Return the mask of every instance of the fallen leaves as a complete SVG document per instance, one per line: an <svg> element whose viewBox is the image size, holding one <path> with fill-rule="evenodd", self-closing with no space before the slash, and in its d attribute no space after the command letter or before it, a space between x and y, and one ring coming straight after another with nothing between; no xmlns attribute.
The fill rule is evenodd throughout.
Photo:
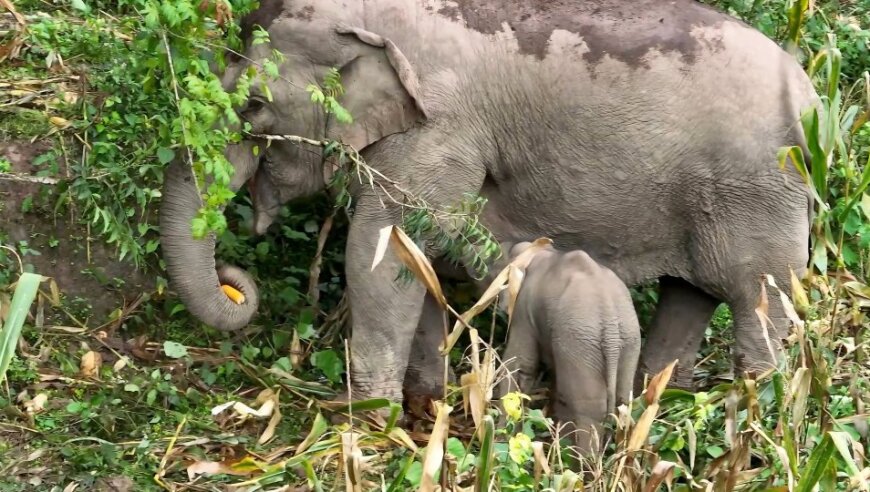
<svg viewBox="0 0 870 492"><path fill-rule="evenodd" d="M243 422L251 418L258 419L271 418L266 428L259 438L258 443L263 444L270 440L274 437L275 430L281 418L281 413L279 407L279 393L267 388L261 391L254 402L254 406L259 406L259 408L254 408L238 401L230 401L214 407L211 411L212 416L217 416L231 408L235 413L236 420Z"/></svg>
<svg viewBox="0 0 870 492"><path fill-rule="evenodd" d="M27 24L23 16L17 12L10 0L0 0L0 6L10 13L15 22L15 33L9 41L4 44L0 45L0 63L10 59L16 58L19 54L24 42L27 28Z"/></svg>
<svg viewBox="0 0 870 492"><path fill-rule="evenodd" d="M102 364L102 356L99 352L93 351L88 351L82 358L80 364L80 376L87 378L99 378L99 374Z"/></svg>
<svg viewBox="0 0 870 492"><path fill-rule="evenodd" d="M215 461L195 461L188 465L186 469L189 480L193 480L199 475L220 475L218 474L241 476L248 476L256 472L262 470L260 466L251 467L251 462L255 461L248 456L240 460L229 460L217 462Z"/></svg>

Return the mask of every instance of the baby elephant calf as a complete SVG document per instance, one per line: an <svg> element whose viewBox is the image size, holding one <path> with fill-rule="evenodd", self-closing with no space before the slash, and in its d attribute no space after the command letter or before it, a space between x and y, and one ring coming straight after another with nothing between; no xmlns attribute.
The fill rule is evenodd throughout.
<svg viewBox="0 0 870 492"><path fill-rule="evenodd" d="M602 424L617 405L628 400L632 387L640 349L640 329L628 289L612 271L597 263L581 250L563 253L548 247L534 254L528 265L514 308L504 360L521 392L528 393L537 377L540 361L554 372L554 391L551 395L551 406L556 420L574 424L575 440L580 452L585 455L596 450L600 444L593 435L603 436ZM514 245L509 252L511 260L529 247L531 242ZM498 390L503 395L511 390L511 379L507 377Z"/></svg>

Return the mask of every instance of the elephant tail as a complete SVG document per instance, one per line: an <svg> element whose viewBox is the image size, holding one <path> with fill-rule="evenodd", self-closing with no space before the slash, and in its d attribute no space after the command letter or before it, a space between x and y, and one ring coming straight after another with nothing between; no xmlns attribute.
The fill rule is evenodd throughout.
<svg viewBox="0 0 870 492"><path fill-rule="evenodd" d="M622 355L621 342L618 336L613 336L614 332L609 330L604 333L602 348L604 353L605 372L607 396L607 411L612 412L616 407L616 400L618 392L618 384L620 380L620 359Z"/></svg>

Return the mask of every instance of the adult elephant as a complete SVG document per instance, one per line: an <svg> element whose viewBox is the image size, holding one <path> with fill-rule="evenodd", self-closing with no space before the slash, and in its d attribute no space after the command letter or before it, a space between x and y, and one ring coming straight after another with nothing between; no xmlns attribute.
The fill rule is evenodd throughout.
<svg viewBox="0 0 870 492"><path fill-rule="evenodd" d="M640 366L650 373L679 357L678 386L690 386L693 363L707 324L719 302L727 302L733 311L736 365L743 370L769 368L781 348L785 316L774 302L769 315L781 330L763 330L756 313L762 274L772 274L781 286L787 284L790 267L802 276L807 262L811 199L805 184L791 166L779 169L776 157L779 147L804 144L799 114L817 101L812 85L797 62L764 35L722 13L691 0L656 1L438 0L264 0L260 9L243 21L247 34L255 24L267 29L272 43L249 46L224 74L228 88L247 67L268 57L273 47L286 55L279 80L270 83L271 103L254 83L249 102L240 112L256 133L295 134L318 138L337 137L361 150L368 163L435 205L455 204L467 193L480 193L488 199L483 220L501 242L518 242L546 236L561 250L581 248L631 285L659 277L661 295ZM351 366L354 397L400 397L415 331L423 311L424 287L394 283L401 262L390 251L375 270L370 269L380 228L400 222L400 210L371 187L355 189L356 207L347 242L346 274L352 314ZM246 273L225 265L215 271L213 240L193 241L188 226L200 202L184 168L175 165L167 174L161 220L164 256L174 286L191 312L218 329L233 330L246 325L256 310L256 288ZM255 208L255 230L264 232L286 200L322 191L328 173L317 150L289 143L245 141L229 150L235 169L233 187L250 186ZM305 86L322 80L330 67L339 67L346 93L342 101L355 118L348 126L326 117L309 99ZM232 304L218 287L221 282L233 284L248 294L244 305ZM424 317L418 337L431 335Z"/></svg>

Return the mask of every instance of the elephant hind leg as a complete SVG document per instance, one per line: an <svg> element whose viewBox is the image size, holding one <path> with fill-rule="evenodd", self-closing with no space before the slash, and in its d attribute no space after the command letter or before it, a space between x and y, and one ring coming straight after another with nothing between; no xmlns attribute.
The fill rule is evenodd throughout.
<svg viewBox="0 0 870 492"><path fill-rule="evenodd" d="M805 186L797 177L776 172L768 176L757 177L753 182L738 182L730 185L727 194L717 197L716 205L696 238L694 274L703 279L706 288L729 304L733 316L735 342L733 348L736 376L742 376L745 371L759 372L774 367L783 354L782 341L788 334L789 323L785 316L776 291L768 287L769 312L768 317L772 324L764 326L756 312L760 298L762 281L765 275L771 275L780 288L788 289L791 268L799 277L804 275L809 258L809 219L807 211L808 198ZM748 209L747 203L756 203L756 208ZM770 193L775 186L778 192Z"/></svg>
<svg viewBox="0 0 870 492"><path fill-rule="evenodd" d="M551 395L554 417L565 426L564 431L572 435L579 454L584 457L589 457L600 451L604 436L604 424L610 410L608 406L608 386L603 347L597 338L579 338L575 336L570 341L554 339L552 348L555 374L555 393ZM614 336L618 331L618 326L606 327L603 332L605 336ZM557 333L568 331L554 327L552 332Z"/></svg>
<svg viewBox="0 0 870 492"><path fill-rule="evenodd" d="M661 277L660 282L659 302L646 338L639 364L634 387L635 395L639 395L643 388L644 376L653 376L674 360L680 359L671 381L670 386L678 388L691 390L693 386L693 367L707 326L720 301L687 281L676 277Z"/></svg>

